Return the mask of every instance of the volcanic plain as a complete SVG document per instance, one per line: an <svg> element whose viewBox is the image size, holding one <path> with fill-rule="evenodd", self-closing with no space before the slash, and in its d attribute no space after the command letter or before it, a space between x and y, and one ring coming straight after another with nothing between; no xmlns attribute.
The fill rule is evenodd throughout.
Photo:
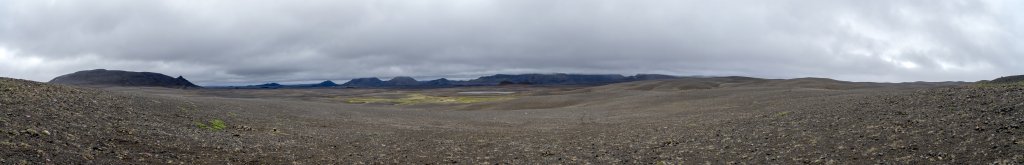
<svg viewBox="0 0 1024 165"><path fill-rule="evenodd" d="M390 88L234 89L187 89L148 87L86 87L50 84L5 78L0 79L0 164L398 164L739 164L915 164L980 163L1019 164L1024 162L1024 86L1013 84L925 83L859 83L817 78L783 79L762 79L742 77L709 77L638 81L595 86L518 85L415 89Z"/></svg>

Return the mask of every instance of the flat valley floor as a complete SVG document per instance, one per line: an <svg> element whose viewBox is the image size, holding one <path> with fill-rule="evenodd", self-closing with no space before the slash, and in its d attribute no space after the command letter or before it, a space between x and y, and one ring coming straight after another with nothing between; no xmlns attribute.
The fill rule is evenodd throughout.
<svg viewBox="0 0 1024 165"><path fill-rule="evenodd" d="M726 163L777 164L883 164L982 163L1024 164L1024 88L1017 86L852 83L823 79L771 80L727 77L645 81L596 86L506 86L429 89L182 89L114 87L110 88L73 87L0 78L0 164L35 163L52 164L428 164L722 164Z"/></svg>

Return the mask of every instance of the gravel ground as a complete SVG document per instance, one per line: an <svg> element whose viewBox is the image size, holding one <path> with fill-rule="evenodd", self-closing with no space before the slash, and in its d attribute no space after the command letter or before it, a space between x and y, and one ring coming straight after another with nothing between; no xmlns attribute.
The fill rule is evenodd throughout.
<svg viewBox="0 0 1024 165"><path fill-rule="evenodd" d="M1021 126L1024 122L1024 89L1019 86L987 86L921 87L917 86L846 84L839 82L815 84L814 80L801 80L797 83L757 80L699 81L693 80L637 82L597 87L527 87L482 89L388 90L317 89L303 90L185 90L150 88L81 88L0 78L0 164L318 164L333 163L356 164L695 164L699 163L784 164L922 164L981 163L1024 164L1024 143ZM517 91L515 100L472 104L434 105L380 105L346 104L336 99L383 93L456 93L461 90ZM211 125L210 120L224 120L225 129L202 128L196 124Z"/></svg>

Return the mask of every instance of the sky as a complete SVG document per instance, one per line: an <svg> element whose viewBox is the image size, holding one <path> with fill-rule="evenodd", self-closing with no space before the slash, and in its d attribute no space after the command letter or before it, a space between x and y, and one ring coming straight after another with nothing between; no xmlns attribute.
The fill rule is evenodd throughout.
<svg viewBox="0 0 1024 165"><path fill-rule="evenodd" d="M72 72L98 68L162 73L172 76L181 75L200 85L329 80L344 80L362 77L471 77L501 73L668 74L672 75L741 76L773 78L823 77L851 81L900 82L911 81L974 81L1024 73L1024 1L1012 0L634 0L306 0L298 1L250 0L0 0L0 76L41 81Z"/></svg>

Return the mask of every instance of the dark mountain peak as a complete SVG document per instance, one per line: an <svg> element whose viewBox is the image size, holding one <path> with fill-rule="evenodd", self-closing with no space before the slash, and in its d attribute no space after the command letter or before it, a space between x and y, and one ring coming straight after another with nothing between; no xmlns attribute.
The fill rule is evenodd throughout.
<svg viewBox="0 0 1024 165"><path fill-rule="evenodd" d="M116 70L96 69L81 71L65 75L59 76L50 81L50 83L60 84L79 85L115 86L141 86L164 87L178 88L199 87L181 76L174 78L163 74L150 72L136 72Z"/></svg>
<svg viewBox="0 0 1024 165"><path fill-rule="evenodd" d="M392 85L404 86L415 85L419 84L419 82L413 78L412 77L402 76L397 76L399 77L395 77L388 81L389 84Z"/></svg>
<svg viewBox="0 0 1024 165"><path fill-rule="evenodd" d="M334 82L329 80L325 80L327 81L324 81L318 84L320 86L330 87L331 86L335 86L339 85Z"/></svg>
<svg viewBox="0 0 1024 165"><path fill-rule="evenodd" d="M381 80L375 77L370 77L372 78L361 78L353 79L341 85L344 86L351 86L370 87L374 87L383 86L385 85L384 81Z"/></svg>
<svg viewBox="0 0 1024 165"><path fill-rule="evenodd" d="M437 79L428 81L426 82L446 82L448 83L452 82L452 81L445 78L439 78L441 79Z"/></svg>

